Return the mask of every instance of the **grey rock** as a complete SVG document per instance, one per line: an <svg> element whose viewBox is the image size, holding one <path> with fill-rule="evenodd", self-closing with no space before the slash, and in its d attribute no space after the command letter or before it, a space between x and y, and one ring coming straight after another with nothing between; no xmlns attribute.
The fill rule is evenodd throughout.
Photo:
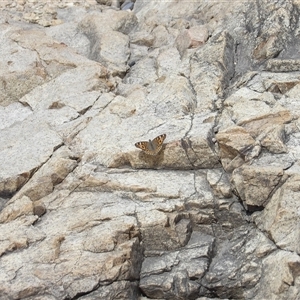
<svg viewBox="0 0 300 300"><path fill-rule="evenodd" d="M255 229L248 229L244 226L233 231L231 238L225 241L218 246L218 254L213 258L208 271L205 275L202 282L203 286L216 294L221 298L227 297L237 299L244 297L244 290L243 286L247 285L247 290L257 285L262 274L261 257L266 255L271 252L276 248L265 236ZM247 298L251 298L249 294Z"/></svg>
<svg viewBox="0 0 300 300"><path fill-rule="evenodd" d="M280 59L272 59L271 61L270 59L266 65L265 70L275 72L286 72L299 71L300 69L300 60L295 60L297 59L291 60L293 59L288 60Z"/></svg>
<svg viewBox="0 0 300 300"><path fill-rule="evenodd" d="M262 298L275 299L283 299L281 298L290 299L292 298L297 299L299 296L299 284L296 279L295 283L291 283L298 277L299 267L299 255L287 251L283 251L277 250L264 259L262 267L265 271L266 275L262 277L258 285L257 292L253 298L258 300ZM275 278L272 274L276 274Z"/></svg>
<svg viewBox="0 0 300 300"><path fill-rule="evenodd" d="M159 298L168 299L195 298L199 292L200 287L199 280L202 278L206 271L208 266L208 258L212 249L212 245L214 240L212 236L205 235L200 233L193 233L189 242L185 247L176 251L168 253L158 257L148 257L144 260L141 271L140 289L150 298Z"/></svg>
<svg viewBox="0 0 300 300"><path fill-rule="evenodd" d="M14 123L13 125L0 131L0 138L2 142L0 148L0 160L2 161L2 165L0 173L1 182L0 183L0 194L4 196L12 195L25 184L35 171L37 169L49 159L53 152L54 148L59 147L62 143L62 139L55 131L50 128L48 124L39 119L35 119L34 117L29 117L21 123L19 122ZM35 151L30 150L34 144ZM38 145L36 142L38 139Z"/></svg>
<svg viewBox="0 0 300 300"><path fill-rule="evenodd" d="M121 5L121 9L124 10L132 10L134 6L134 3L131 1L130 0L128 1L125 0L123 4Z"/></svg>
<svg viewBox="0 0 300 300"><path fill-rule="evenodd" d="M106 286L100 286L96 291L89 293L86 295L80 297L80 299L87 300L96 300L103 299L112 300L116 299L120 300L135 299L139 299L140 292L138 287L138 283L136 282L122 281L118 281Z"/></svg>
<svg viewBox="0 0 300 300"><path fill-rule="evenodd" d="M67 22L69 23L64 23L53 27L49 27L45 29L46 34L52 37L56 40L67 45L72 48L79 54L84 56L87 57L89 56L90 46L90 42L88 38L77 30L77 24L74 22Z"/></svg>
<svg viewBox="0 0 300 300"><path fill-rule="evenodd" d="M299 229L299 219L297 212L299 209L299 205L297 200L299 195L298 182L299 184L299 176L298 175L291 176L274 194L263 212L256 215L255 222L261 230L266 232L280 249L288 250L300 254L299 241L300 232ZM287 201L284 199L290 199Z"/></svg>
<svg viewBox="0 0 300 300"><path fill-rule="evenodd" d="M114 71L111 72L115 75L124 75L127 69L126 64L129 57L129 39L127 35L133 28L136 24L137 20L134 14L124 11L108 10L102 13L95 12L86 16L79 24L79 30L86 35L90 42L90 49L89 58L100 62Z"/></svg>
<svg viewBox="0 0 300 300"><path fill-rule="evenodd" d="M182 31L178 36L176 40L176 44L179 52L180 52L181 56L183 55L185 50L189 48L196 48L202 45L207 41L208 37L208 31L206 27L202 25L199 26L194 26L188 29Z"/></svg>
<svg viewBox="0 0 300 300"><path fill-rule="evenodd" d="M234 63L232 54L234 45L232 37L228 33L223 33L208 41L203 47L197 48L197 51L191 56L191 70L190 79L195 91L197 95L197 101L199 104L197 111L202 111L213 110L215 106L215 101L219 98L218 90L223 89L228 83L228 79L233 75L234 69ZM207 72L211 73L209 81L214 82L213 88L207 84L208 79ZM221 56L222 60L218 60Z"/></svg>
<svg viewBox="0 0 300 300"><path fill-rule="evenodd" d="M235 2L233 6L221 1L207 2L169 1L111 1L100 0L43 2L35 0L0 1L1 34L0 109L0 299L170 299L299 299L299 227L300 121L299 91L300 87L299 56L299 1L286 0ZM152 139L161 134L167 134L158 156L150 156L134 146L136 142Z"/></svg>
<svg viewBox="0 0 300 300"><path fill-rule="evenodd" d="M218 170L209 170L207 173L207 179L214 192L214 195L220 198L231 198L232 196L231 188L229 180L226 174L220 169Z"/></svg>
<svg viewBox="0 0 300 300"><path fill-rule="evenodd" d="M283 181L288 177L284 173L282 168L278 167L266 166L243 166L234 170L232 177L232 181L242 201L244 201L245 206L266 206L269 200L271 193L275 191L279 184L281 180Z"/></svg>

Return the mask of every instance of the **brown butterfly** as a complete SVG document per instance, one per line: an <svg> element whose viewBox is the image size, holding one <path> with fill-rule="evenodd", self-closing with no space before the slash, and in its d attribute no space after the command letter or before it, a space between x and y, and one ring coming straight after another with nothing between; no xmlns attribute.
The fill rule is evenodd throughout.
<svg viewBox="0 0 300 300"><path fill-rule="evenodd" d="M162 145L166 137L166 134L163 134L158 136L151 141L152 140L147 141L143 141L135 143L135 145L138 149L139 148L149 155L156 155L161 151L162 147Z"/></svg>

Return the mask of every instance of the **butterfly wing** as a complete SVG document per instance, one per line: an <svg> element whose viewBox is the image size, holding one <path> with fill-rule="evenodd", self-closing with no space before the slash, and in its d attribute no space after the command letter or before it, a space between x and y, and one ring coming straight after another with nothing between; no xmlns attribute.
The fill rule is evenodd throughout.
<svg viewBox="0 0 300 300"><path fill-rule="evenodd" d="M138 149L139 148L149 155L157 155L160 151L162 149L162 145L166 137L166 134L163 134L156 137L156 138L151 141L147 142L148 141L143 141L135 143L135 145Z"/></svg>
<svg viewBox="0 0 300 300"><path fill-rule="evenodd" d="M148 146L149 142L145 141L142 141L140 142L135 143L135 145L136 147L141 149L141 150L145 151L150 148Z"/></svg>
<svg viewBox="0 0 300 300"><path fill-rule="evenodd" d="M156 138L151 141L152 146L153 150L153 154L151 155L156 155L161 151L163 143L166 137L166 134L163 134L156 137Z"/></svg>

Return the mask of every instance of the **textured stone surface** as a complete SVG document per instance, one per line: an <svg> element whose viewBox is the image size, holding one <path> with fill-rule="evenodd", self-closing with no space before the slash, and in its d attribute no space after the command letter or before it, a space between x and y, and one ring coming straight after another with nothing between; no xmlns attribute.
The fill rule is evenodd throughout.
<svg viewBox="0 0 300 300"><path fill-rule="evenodd" d="M281 249L293 251L299 254L300 250L299 244L300 238L299 213L300 206L299 201L299 182L300 178L298 174L288 179L276 192L271 199L263 212L257 215L255 219L255 222L261 230L265 231L276 244Z"/></svg>
<svg viewBox="0 0 300 300"><path fill-rule="evenodd" d="M144 260L141 271L140 289L149 297L152 298L176 299L180 297L185 299L194 298L199 294L200 286L199 281L203 276L207 270L208 266L208 258L212 250L212 246L214 239L212 236L197 233L193 233L188 243L185 247L174 252L166 253L164 255L157 257L148 257Z"/></svg>
<svg viewBox="0 0 300 300"><path fill-rule="evenodd" d="M256 166L243 166L235 170L232 175L232 181L242 201L244 201L245 205L254 206L266 206L270 196L278 187L280 181L285 179L286 175L282 180L283 174L284 176L283 170L279 167L266 166L262 167Z"/></svg>
<svg viewBox="0 0 300 300"><path fill-rule="evenodd" d="M235 1L233 6L223 1L179 1L67 0L57 1L15 0L0 2L0 51L2 55L0 80L0 299L90 299L135 300L158 299L171 300L194 299L298 299L300 271L299 251L300 101L299 43L298 37L300 1ZM161 134L167 135L159 155L150 156L134 146L137 141L148 141Z"/></svg>

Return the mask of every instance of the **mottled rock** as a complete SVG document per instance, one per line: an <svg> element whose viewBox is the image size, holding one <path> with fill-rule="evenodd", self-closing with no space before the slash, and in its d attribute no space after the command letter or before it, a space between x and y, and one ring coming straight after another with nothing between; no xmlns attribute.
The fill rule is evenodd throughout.
<svg viewBox="0 0 300 300"><path fill-rule="evenodd" d="M42 120L32 117L29 117L21 123L17 122L11 126L0 131L0 137L1 142L0 149L0 159L2 162L2 166L0 172L0 176L1 180L0 185L0 194L5 196L13 194L23 186L37 169L49 159L53 152L53 150L61 145L62 141L61 137Z"/></svg>
<svg viewBox="0 0 300 300"><path fill-rule="evenodd" d="M96 291L89 293L86 295L80 297L80 299L85 300L97 300L101 299L114 300L116 299L120 300L135 299L140 299L138 296L140 295L140 291L138 287L138 283L136 282L122 281L116 281L109 285L100 286Z"/></svg>
<svg viewBox="0 0 300 300"><path fill-rule="evenodd" d="M209 183L213 190L215 196L219 198L230 198L232 197L232 193L230 184L229 180L227 176L222 170L218 169L214 170L209 170L207 173L207 179Z"/></svg>
<svg viewBox="0 0 300 300"><path fill-rule="evenodd" d="M105 211L99 208L106 202L93 200L94 204L84 194L80 193L67 196L62 204L56 202L58 192L56 196L52 195L43 201L49 210L29 232L30 226L38 217L33 215L21 216L14 221L24 240L21 244L21 240L17 235L15 240L9 240L10 236L8 230L12 230L12 222L2 225L3 245L6 245L5 252L21 248L26 252L26 257L31 257L24 266L18 258L22 253L15 251L5 254L6 263L0 275L1 287L1 295L12 295L16 297L21 294L27 297L36 294L37 290L41 290L45 282L54 284L52 295L59 298L68 296L73 297L79 293L92 291L98 284L111 282L118 278L122 280L136 280L138 276L141 251L138 239L130 235L136 224L133 217L128 216L109 221L104 217ZM22 271L16 280L6 282L7 278L12 276L23 265ZM55 224L59 224L61 219L65 227L56 227ZM82 226L87 226L83 233L81 230ZM40 240L39 246L33 242ZM38 280L32 281L35 276ZM85 218L83 211L87 213ZM74 216L75 210L78 215ZM88 204L90 208L86 209ZM69 286L63 289L65 285Z"/></svg>
<svg viewBox="0 0 300 300"><path fill-rule="evenodd" d="M130 42L133 44L150 47L153 45L154 38L152 34L146 31L140 31L136 32L132 32L130 35Z"/></svg>
<svg viewBox="0 0 300 300"><path fill-rule="evenodd" d="M72 157L72 153L66 149L61 148L44 164L36 171L25 186L18 191L11 199L5 208L0 212L0 222L7 222L14 219L26 211L23 205L21 199L27 199L34 202L51 193L56 185L63 181L66 176L78 165L75 157ZM34 208L34 214L39 215L44 214L45 209L42 205L35 206L33 202ZM19 207L19 203L23 206Z"/></svg>
<svg viewBox="0 0 300 300"><path fill-rule="evenodd" d="M233 162L240 158L240 165L251 158L258 155L260 151L260 147L249 133L243 127L237 126L231 126L224 130L220 131L216 134L216 138L218 142L219 150L219 154L222 161L222 164L226 171L231 171L238 166L240 166Z"/></svg>
<svg viewBox="0 0 300 300"><path fill-rule="evenodd" d="M208 41L203 47L197 48L197 51L192 55L191 60L190 80L197 95L197 101L199 104L196 111L198 112L203 111L214 111L215 103L220 96L219 92L228 84L228 80L232 75L234 71L233 62L233 39L229 34L223 33ZM207 74L211 74L208 77Z"/></svg>
<svg viewBox="0 0 300 300"><path fill-rule="evenodd" d="M285 298L286 299L296 299L300 297L299 290L299 277L300 263L299 256L294 253L290 253L289 251L283 251L277 250L264 259L263 262L262 267L265 271L265 275L261 277L260 281L258 285L257 291L252 299L259 300L263 298L270 299L275 299L277 300ZM247 298L250 299L249 295Z"/></svg>
<svg viewBox="0 0 300 300"><path fill-rule="evenodd" d="M280 181L286 179L284 175L283 169L279 167L267 166L249 166L245 165L235 170L232 175L232 182L239 196L243 202L246 208L249 206L266 206L269 200L271 195L279 186Z"/></svg>
<svg viewBox="0 0 300 300"><path fill-rule="evenodd" d="M243 287L247 285L247 289L256 286L259 281L263 271L261 266L260 259L261 255L265 256L266 255L275 249L275 248L266 237L254 229L246 229L244 226L234 231L231 238L221 245L217 255L213 258L208 271L203 278L202 285L212 291L221 298L239 298L244 297L244 291ZM252 298L248 296L247 300Z"/></svg>
<svg viewBox="0 0 300 300"><path fill-rule="evenodd" d="M134 6L134 2L130 0L125 0L123 4L121 5L121 9L124 10L132 10Z"/></svg>
<svg viewBox="0 0 300 300"><path fill-rule="evenodd" d="M300 60L294 59L289 59L291 60L285 59L272 59L268 61L265 67L265 69L268 71L279 72L286 72L299 71L300 69Z"/></svg>
<svg viewBox="0 0 300 300"><path fill-rule="evenodd" d="M189 242L185 247L176 251L167 253L158 257L147 257L142 264L141 274L140 287L144 294L151 298L175 299L184 298L194 298L198 295L200 287L199 280L202 278L206 271L208 266L208 257L210 254L214 240L212 236L197 233L193 233Z"/></svg>
<svg viewBox="0 0 300 300"><path fill-rule="evenodd" d="M74 49L79 54L83 56L88 57L89 56L90 48L90 42L88 38L83 34L79 32L77 28L77 24L73 21L74 22L68 21L70 22L65 23L55 26L47 27L45 30L46 34L52 37L57 41L61 43L63 43ZM83 12L79 11L76 15L77 19L81 17Z"/></svg>
<svg viewBox="0 0 300 300"><path fill-rule="evenodd" d="M281 249L292 251L300 254L299 241L300 234L299 221L299 217L298 213L299 209L299 181L300 179L298 174L290 178L277 190L261 213L257 213L256 217L254 218L255 222L259 228L267 233L277 246Z"/></svg>
<svg viewBox="0 0 300 300"><path fill-rule="evenodd" d="M0 298L46 300L75 299L213 299L299 299L299 234L297 217L300 164L299 58L298 26L300 2L289 0L234 2L188 2L172 0L160 2L135 0L132 12L125 8L134 1L112 0L61 1L13 0L0 3L0 48L2 56L0 76L0 197ZM159 134L167 134L159 155L149 156L134 146L136 142L155 138Z"/></svg>
<svg viewBox="0 0 300 300"><path fill-rule="evenodd" d="M179 36L177 37L176 42L178 50L179 51L182 56L184 52L184 51L189 48L196 48L202 45L207 41L208 37L208 32L207 27L203 25L204 26L194 26L181 32Z"/></svg>
<svg viewBox="0 0 300 300"><path fill-rule="evenodd" d="M124 75L127 69L126 63L129 57L129 39L127 35L133 28L136 24L137 20L134 14L127 11L106 10L104 13L95 12L88 15L80 22L79 27L80 31L85 34L90 41L91 44L89 58L100 62L112 69L112 73L115 75Z"/></svg>

